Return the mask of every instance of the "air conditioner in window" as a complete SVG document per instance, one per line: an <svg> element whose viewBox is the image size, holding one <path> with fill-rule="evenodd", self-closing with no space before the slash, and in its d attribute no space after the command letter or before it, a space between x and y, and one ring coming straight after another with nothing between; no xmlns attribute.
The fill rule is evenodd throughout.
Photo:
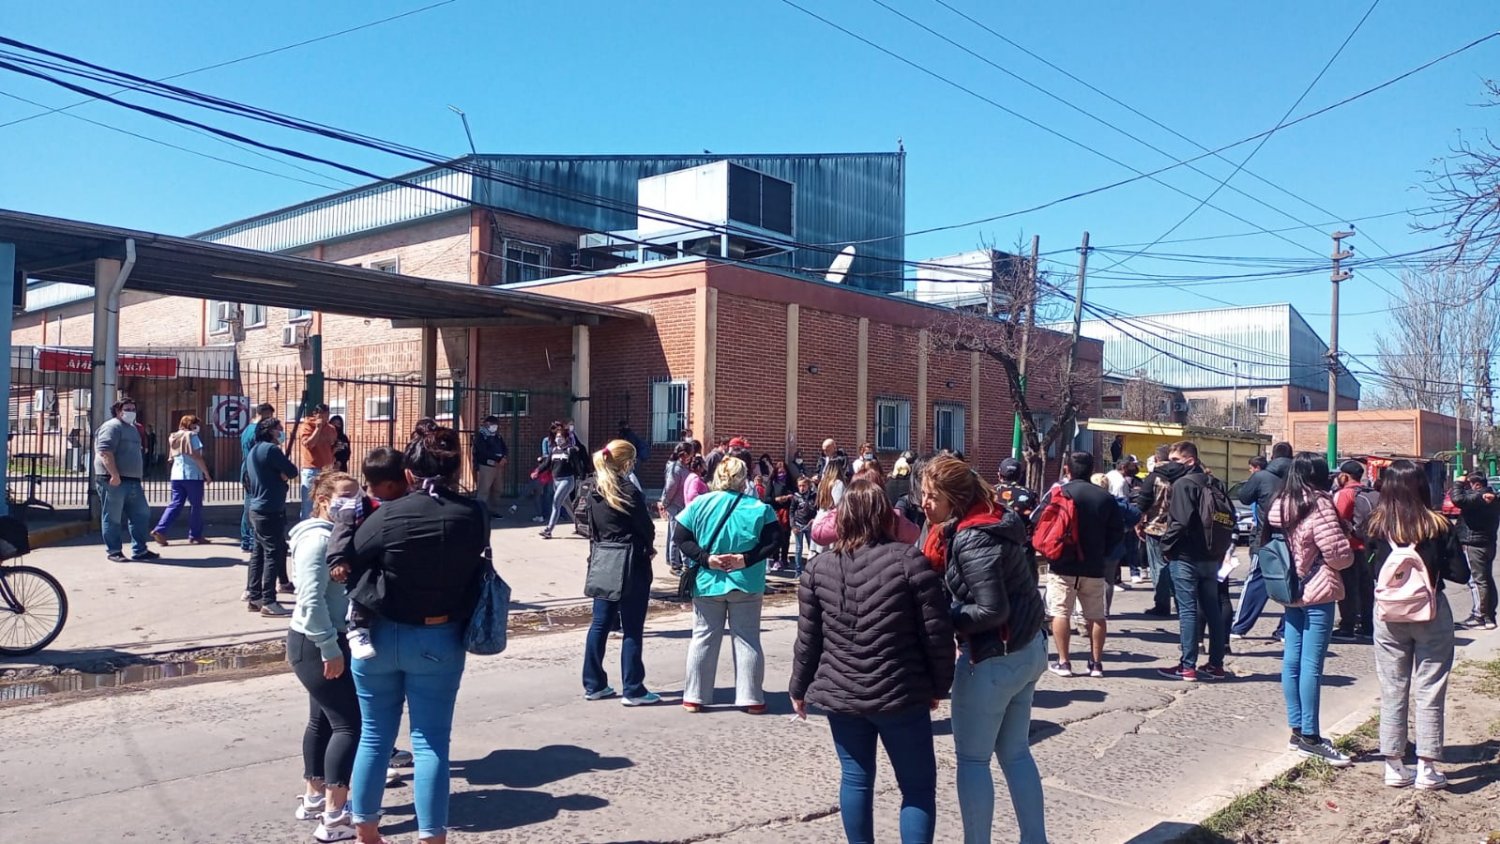
<svg viewBox="0 0 1500 844"><path fill-rule="evenodd" d="M240 311L239 307L236 303L228 302L217 302L215 305L215 311L214 316L216 321L223 322L232 322L240 319Z"/></svg>
<svg viewBox="0 0 1500 844"><path fill-rule="evenodd" d="M285 348L299 348L305 345L308 339L308 326L305 322L283 325L281 336L281 346Z"/></svg>
<svg viewBox="0 0 1500 844"><path fill-rule="evenodd" d="M1176 412L1187 412L1189 409L1189 403L1186 401L1176 401L1173 406Z"/></svg>

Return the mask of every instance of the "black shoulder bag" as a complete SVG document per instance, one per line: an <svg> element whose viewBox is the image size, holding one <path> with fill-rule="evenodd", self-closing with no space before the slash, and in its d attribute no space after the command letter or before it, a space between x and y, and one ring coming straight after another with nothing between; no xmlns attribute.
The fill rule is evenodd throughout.
<svg viewBox="0 0 1500 844"><path fill-rule="evenodd" d="M694 561L685 567L679 578L678 591L678 599L682 601L690 600L693 596L697 570L701 565ZM711 535L707 544L700 546L711 554L711 550L716 543L728 519L739 503L742 497L738 493L725 511Z"/></svg>

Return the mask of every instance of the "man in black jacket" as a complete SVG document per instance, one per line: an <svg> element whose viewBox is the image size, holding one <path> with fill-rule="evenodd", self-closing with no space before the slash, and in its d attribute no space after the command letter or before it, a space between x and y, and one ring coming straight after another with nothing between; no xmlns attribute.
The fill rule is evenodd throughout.
<svg viewBox="0 0 1500 844"><path fill-rule="evenodd" d="M1206 532L1200 516L1200 505L1209 485L1220 483L1202 470L1195 443L1183 440L1172 447L1168 460L1185 467L1185 472L1171 484L1165 529L1161 537L1162 550L1170 570L1179 610L1181 656L1177 664L1159 671L1163 676L1188 681L1225 678L1223 663L1228 641L1228 631L1219 606L1218 571L1223 560L1211 558ZM1200 646L1200 613L1206 616L1209 633L1209 662L1195 668Z"/></svg>
<svg viewBox="0 0 1500 844"><path fill-rule="evenodd" d="M1469 583L1473 604L1469 618L1460 623L1464 628L1496 630L1497 597L1493 574L1493 565L1496 555L1497 528L1500 528L1500 498L1489 488L1486 476L1472 472L1462 486L1455 486L1451 494L1452 503L1460 510L1460 514L1457 536L1469 564L1471 574Z"/></svg>
<svg viewBox="0 0 1500 844"><path fill-rule="evenodd" d="M1238 493L1239 500L1245 505L1257 505L1263 518L1275 496L1279 494L1292 465L1293 449L1289 442L1277 442L1272 446L1271 459L1264 470L1253 473L1250 478L1243 483Z"/></svg>
<svg viewBox="0 0 1500 844"><path fill-rule="evenodd" d="M1070 480L1048 495L1072 498L1078 526L1078 547L1065 552L1064 558L1050 562L1046 585L1046 599L1059 659L1050 666L1052 673L1064 677L1074 676L1069 658L1072 610L1076 601L1081 607L1089 635L1091 657L1087 666L1091 677L1103 677L1102 657L1107 631L1106 591L1112 587L1106 566L1107 556L1122 536L1123 524L1118 505L1108 491L1089 482L1093 468L1093 455L1086 452L1075 452L1069 455L1066 468Z"/></svg>

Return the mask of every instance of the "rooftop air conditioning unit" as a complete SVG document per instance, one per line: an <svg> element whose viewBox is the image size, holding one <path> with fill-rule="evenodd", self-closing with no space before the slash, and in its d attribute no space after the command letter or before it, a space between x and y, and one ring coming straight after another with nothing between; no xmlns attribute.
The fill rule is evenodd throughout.
<svg viewBox="0 0 1500 844"><path fill-rule="evenodd" d="M301 348L308 341L308 325L304 323L295 323L282 326L281 341L281 346L285 348Z"/></svg>

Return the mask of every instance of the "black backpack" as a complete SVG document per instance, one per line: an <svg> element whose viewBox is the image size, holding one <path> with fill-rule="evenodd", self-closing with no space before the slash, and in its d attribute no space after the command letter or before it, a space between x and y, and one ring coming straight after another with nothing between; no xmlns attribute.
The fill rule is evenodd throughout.
<svg viewBox="0 0 1500 844"><path fill-rule="evenodd" d="M575 533L587 539L592 540L593 532L590 520L590 513L593 495L597 489L597 484L593 475L580 480L574 491L575 497L571 510L573 518Z"/></svg>
<svg viewBox="0 0 1500 844"><path fill-rule="evenodd" d="M1235 512L1222 483L1212 476L1205 476L1199 502L1198 513L1210 559L1217 562L1224 558L1234 543Z"/></svg>

